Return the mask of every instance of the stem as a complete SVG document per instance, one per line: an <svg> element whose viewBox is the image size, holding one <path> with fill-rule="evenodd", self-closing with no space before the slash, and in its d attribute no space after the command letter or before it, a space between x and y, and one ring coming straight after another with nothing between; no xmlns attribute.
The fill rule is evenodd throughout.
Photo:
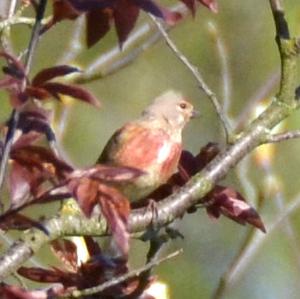
<svg viewBox="0 0 300 299"><path fill-rule="evenodd" d="M136 277L140 275L146 271L164 262L177 256L182 253L182 250L178 250L160 259L155 259L148 263L144 266L135 270L129 272L125 274L108 281L98 286L82 290L76 290L72 292L72 293L68 295L62 296L59 298L76 298L84 296L92 295L103 291L109 288L117 285L129 279L130 278Z"/></svg>

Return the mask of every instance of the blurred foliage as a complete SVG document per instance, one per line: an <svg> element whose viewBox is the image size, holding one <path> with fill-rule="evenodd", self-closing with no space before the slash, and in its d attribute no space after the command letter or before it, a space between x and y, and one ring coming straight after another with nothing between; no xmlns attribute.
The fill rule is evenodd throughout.
<svg viewBox="0 0 300 299"><path fill-rule="evenodd" d="M141 55L130 65L114 74L86 85L101 101L103 107L99 110L81 103L71 103L63 113L61 107L56 104L57 118L67 112L66 128L60 141L63 149L73 163L80 166L90 165L94 163L110 135L126 121L135 118L151 99L167 89L174 88L186 94L201 113L202 117L190 123L184 134L185 148L195 153L209 141L224 143L223 133L213 107L205 95L199 90L193 77L166 46L165 42L161 41ZM208 30L208 21L214 22L226 49L231 81L230 116L234 121L248 105L248 101L279 68L279 58L274 38L274 29L272 17L267 1L255 0L250 1L230 0L219 0L219 14L213 14L201 6L194 20L191 16L171 31L170 35L180 49L199 69L207 83L222 100L222 75L216 46ZM185 240L176 240L169 246L168 251L182 246L185 252L174 260L159 266L156 272L170 287L171 298L208 298L216 286L220 277L230 264L249 229L223 218L216 222L211 221L203 210L177 221L177 226L185 236ZM237 299L299 298L300 288L298 281L300 266L296 261L296 256L284 229L279 226L268 238L243 272L239 274L239 279L230 288L224 298ZM272 170L278 177L281 183L283 199L287 202L293 200L299 193L298 175L300 166L299 141L295 140L277 145ZM34 63L33 75L38 69L54 64L67 46L72 28L72 22L62 22L49 31L41 41ZM246 168L247 177L241 180L239 172L234 171L226 178L226 183L233 185L244 194L250 202L255 202L257 194L264 194L266 173L264 169L260 169L249 156ZM80 56L74 63L83 67L104 51L115 45L117 40L112 30L100 43ZM293 34L300 35L300 4L298 0L285 0L287 19ZM28 40L29 32L28 28L16 25L11 32L14 37L14 45L17 50L23 50ZM261 216L267 222L273 219L279 213L273 198L266 197ZM1 90L0 95L1 102L0 119L5 121L9 108L5 93ZM286 122L285 128L299 128L300 124L298 112ZM300 238L300 220L296 213L291 219L296 239ZM135 243L133 249L141 259L146 246ZM244 180L254 187L254 193L245 187ZM250 113L247 113L243 122L248 123ZM39 259L46 263L44 254ZM148 20L144 15L139 22ZM274 95L277 86L269 93Z"/></svg>

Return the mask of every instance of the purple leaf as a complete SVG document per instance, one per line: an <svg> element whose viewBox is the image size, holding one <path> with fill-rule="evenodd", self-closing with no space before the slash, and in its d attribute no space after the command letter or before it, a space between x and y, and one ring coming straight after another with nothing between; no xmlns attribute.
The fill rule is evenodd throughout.
<svg viewBox="0 0 300 299"><path fill-rule="evenodd" d="M43 84L43 83L52 79L60 76L64 76L75 72L81 72L79 71L81 70L76 67L71 66L67 65L60 65L58 66L52 67L44 69L37 74L35 76L32 80L32 84L33 86L37 86Z"/></svg>
<svg viewBox="0 0 300 299"><path fill-rule="evenodd" d="M88 103L96 107L100 106L98 99L85 89L78 86L60 83L54 82L47 82L40 87L42 87L55 97L57 98L58 94L62 94L67 95Z"/></svg>
<svg viewBox="0 0 300 299"><path fill-rule="evenodd" d="M110 12L106 9L96 9L88 12L86 16L86 23L87 47L91 47L95 44L109 31L110 27L110 17L111 19Z"/></svg>

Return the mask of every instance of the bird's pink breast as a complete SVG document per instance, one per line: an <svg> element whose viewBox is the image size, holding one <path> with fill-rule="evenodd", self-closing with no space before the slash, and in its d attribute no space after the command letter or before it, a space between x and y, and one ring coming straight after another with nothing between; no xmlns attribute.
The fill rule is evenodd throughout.
<svg viewBox="0 0 300 299"><path fill-rule="evenodd" d="M118 164L138 168L146 172L153 171L157 171L157 174L162 182L166 181L176 170L181 153L181 145L177 142L172 141L169 135L164 131L160 129L151 129L132 125L126 128L127 133L124 137L126 141L124 146L122 148L117 154L117 158Z"/></svg>

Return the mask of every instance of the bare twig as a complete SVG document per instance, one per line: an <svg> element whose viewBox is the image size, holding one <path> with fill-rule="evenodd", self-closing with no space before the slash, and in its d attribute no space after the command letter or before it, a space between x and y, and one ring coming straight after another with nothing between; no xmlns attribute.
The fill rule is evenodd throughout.
<svg viewBox="0 0 300 299"><path fill-rule="evenodd" d="M229 67L227 52L226 46L219 33L217 25L212 21L211 20L208 24L208 28L211 35L215 44L216 44L217 52L220 63L220 72L222 80L223 92L223 97L222 95L223 103L223 109L224 113L230 124L231 124L231 121L229 117L229 110L231 102L231 90L232 86L231 81L231 77Z"/></svg>
<svg viewBox="0 0 300 299"><path fill-rule="evenodd" d="M151 276L153 268L153 267L148 269L140 274L138 286L136 288L130 295L125 297L125 299L130 299L139 298L145 290L149 284L149 280ZM164 243L165 245L166 240L164 240L159 236L154 236L154 237L150 239L150 244L147 256L147 264L152 262L156 260L163 247ZM159 232L154 232L155 234Z"/></svg>
<svg viewBox="0 0 300 299"><path fill-rule="evenodd" d="M74 27L67 49L64 50L64 55L60 58L56 64L60 65L61 64L68 64L74 60L75 60L83 48L83 44L81 40L84 29L84 16L82 15L75 21L73 27Z"/></svg>
<svg viewBox="0 0 300 299"><path fill-rule="evenodd" d="M4 20L0 22L0 30L1 32L4 28L9 27L13 25L23 25L34 26L35 22L35 18L24 17L18 16L11 16L13 17ZM49 18L44 18L41 22L42 24L46 24L50 19L52 17L47 17Z"/></svg>
<svg viewBox="0 0 300 299"><path fill-rule="evenodd" d="M12 46L10 38L10 29L9 27L5 27L0 30L1 40L1 47L6 51L12 53ZM7 8L8 8L6 18L6 20L9 20L14 17L13 16L15 13L16 8L17 4L17 0L11 0L10 3Z"/></svg>
<svg viewBox="0 0 300 299"><path fill-rule="evenodd" d="M38 43L41 24L44 14L46 7L47 0L40 0L39 5L37 11L35 24L33 28L31 37L24 63L25 67L25 77L22 85L22 89L25 90L26 86L26 78L29 73L34 55L36 47ZM18 123L20 111L19 110L13 109L10 117L8 129L5 139L4 147L0 167L0 191L2 188L5 176L7 164L9 157L11 148L14 138L15 133Z"/></svg>
<svg viewBox="0 0 300 299"><path fill-rule="evenodd" d="M16 9L17 4L17 0L11 0L10 3L10 5L8 13L8 18L12 17Z"/></svg>
<svg viewBox="0 0 300 299"><path fill-rule="evenodd" d="M163 26L156 18L149 14L149 16L153 21L164 38L166 42L169 47L183 64L188 68L197 81L199 87L208 97L211 101L214 106L217 113L222 123L227 143L230 143L231 134L231 130L230 125L225 115L216 95L208 86L203 79L197 67L190 63L186 56L181 53L169 36L167 32Z"/></svg>
<svg viewBox="0 0 300 299"><path fill-rule="evenodd" d="M296 130L294 131L290 131L282 133L276 134L271 134L267 137L266 138L265 143L276 143L292 139L300 138L300 130Z"/></svg>
<svg viewBox="0 0 300 299"><path fill-rule="evenodd" d="M60 297L61 298L76 298L84 296L92 295L103 291L109 288L119 284L129 279L130 278L136 277L140 275L146 271L160 264L177 256L183 252L183 250L182 249L174 252L160 259L156 259L137 269L115 278L102 284L98 286L82 290L76 290L71 293L71 294Z"/></svg>

